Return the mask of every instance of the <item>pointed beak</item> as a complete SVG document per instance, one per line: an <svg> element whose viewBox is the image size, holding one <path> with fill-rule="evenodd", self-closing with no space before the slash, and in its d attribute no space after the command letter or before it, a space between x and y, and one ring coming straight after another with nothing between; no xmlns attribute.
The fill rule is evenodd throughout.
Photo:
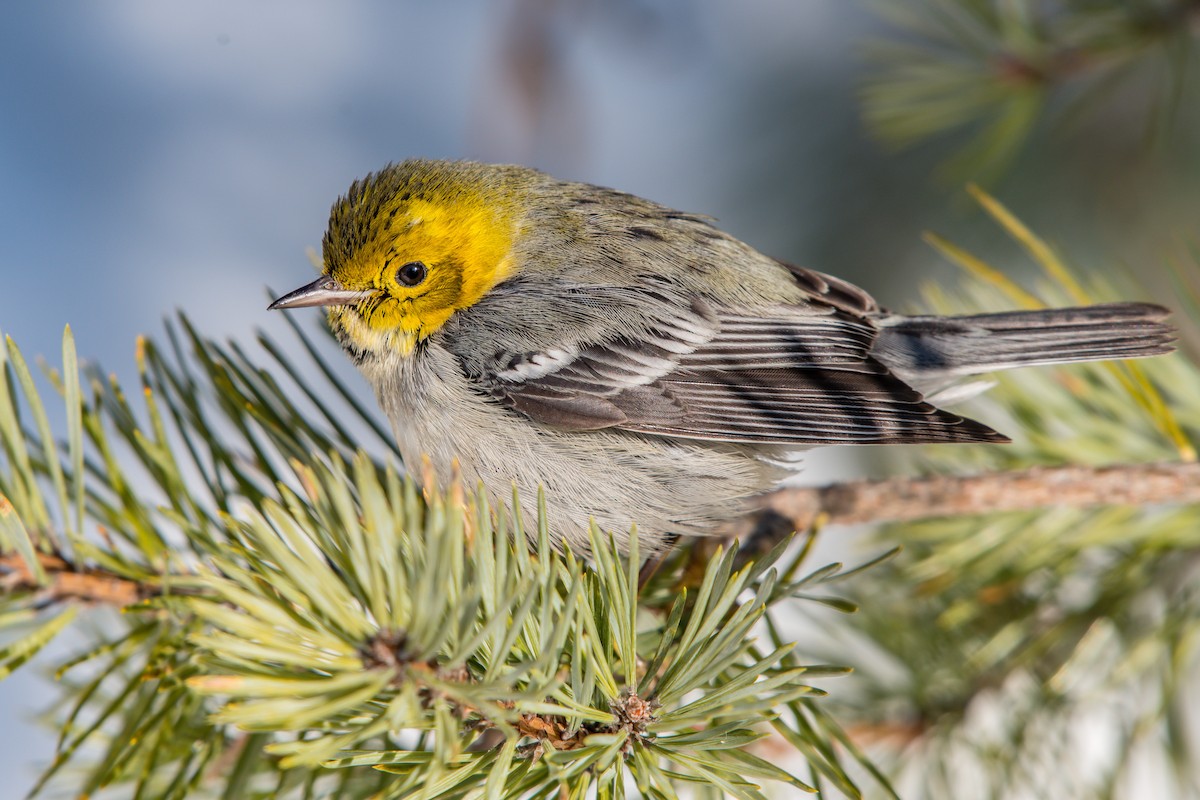
<svg viewBox="0 0 1200 800"><path fill-rule="evenodd" d="M268 310L288 309L317 306L351 305L371 296L372 292L346 290L332 276L324 275L311 283L282 296L268 306Z"/></svg>

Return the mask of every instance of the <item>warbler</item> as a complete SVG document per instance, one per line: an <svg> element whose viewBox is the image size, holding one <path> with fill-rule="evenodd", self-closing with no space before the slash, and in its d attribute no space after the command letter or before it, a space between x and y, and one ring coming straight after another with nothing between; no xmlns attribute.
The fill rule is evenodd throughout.
<svg viewBox="0 0 1200 800"><path fill-rule="evenodd" d="M323 276L277 300L270 309L327 306L329 326L373 388L408 466L428 458L439 481L449 480L456 459L469 486L481 482L502 497L515 486L529 501L544 486L553 543L587 552L589 519L611 533L623 549L635 522L643 556L668 549L676 537L720 534L790 471L787 454L820 445L1003 442L1009 439L983 424L936 407L925 395L970 375L1019 366L1150 356L1172 351L1173 334L1162 306L1138 303L946 317L891 314L862 289L836 277L783 263L718 229L710 219L600 186L561 180L527 167L410 159L358 179L334 205L323 241Z"/></svg>

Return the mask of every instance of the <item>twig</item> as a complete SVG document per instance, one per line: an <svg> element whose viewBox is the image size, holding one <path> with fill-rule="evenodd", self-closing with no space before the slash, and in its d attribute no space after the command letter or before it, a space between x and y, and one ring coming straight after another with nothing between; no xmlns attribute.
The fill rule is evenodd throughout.
<svg viewBox="0 0 1200 800"><path fill-rule="evenodd" d="M827 524L853 524L908 521L931 518L1060 507L1085 508L1104 506L1200 503L1200 463L1159 463L1102 467L1069 466L956 477L942 476L847 482L816 488L796 488L777 491L767 497L767 509L785 518L793 530L806 530L822 516Z"/></svg>
<svg viewBox="0 0 1200 800"><path fill-rule="evenodd" d="M49 580L44 586L38 583L34 574L21 556L15 553L0 557L0 593L26 590L39 592L52 602L75 600L91 603L111 604L120 607L131 605L156 593L155 589L110 572L93 568L80 568L55 555L39 553L38 559Z"/></svg>
<svg viewBox="0 0 1200 800"><path fill-rule="evenodd" d="M767 496L764 512L741 529L748 553L769 549L775 541L795 530L807 530L815 523L842 525L909 521L931 518L1060 507L1083 508L1104 506L1200 503L1200 463L1163 463L1101 467L1068 466L955 477L942 476L847 482L820 487L784 489ZM159 593L158 588L100 569L78 566L52 554L37 556L50 581L42 587L19 554L0 555L0 594L19 590L40 592L53 602L71 600L127 606Z"/></svg>

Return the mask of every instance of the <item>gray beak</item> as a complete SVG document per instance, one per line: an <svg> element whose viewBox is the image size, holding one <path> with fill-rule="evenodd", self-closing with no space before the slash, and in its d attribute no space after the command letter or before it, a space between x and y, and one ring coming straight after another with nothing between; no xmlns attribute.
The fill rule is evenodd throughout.
<svg viewBox="0 0 1200 800"><path fill-rule="evenodd" d="M365 299L374 293L367 291L353 291L344 289L332 276L326 275L279 298L268 306L268 310L288 309L317 306L351 305Z"/></svg>

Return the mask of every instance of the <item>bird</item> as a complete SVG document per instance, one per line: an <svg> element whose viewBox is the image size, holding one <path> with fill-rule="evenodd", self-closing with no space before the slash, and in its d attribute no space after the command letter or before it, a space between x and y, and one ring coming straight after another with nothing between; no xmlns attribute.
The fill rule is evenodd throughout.
<svg viewBox="0 0 1200 800"><path fill-rule="evenodd" d="M827 445L1008 442L1008 438L980 422L940 408L933 402L970 376L1017 367L1152 356L1172 352L1175 337L1164 306L1139 302L952 316L902 315L881 307L866 291L840 278L774 259L720 229L707 216L684 212L614 189L556 178L530 167L410 158L360 178L334 203L322 244L322 276L272 302L269 309L326 308L329 327L373 389L409 471L424 460L443 487L459 469L466 486L483 485L501 503L515 490L526 499L545 491L550 539L556 547L588 554L590 524L599 525L627 553L634 526L641 556L661 556L681 538L720 535L760 504L760 498L796 469L792 454ZM523 530L536 539L536 503L524 502Z"/></svg>

